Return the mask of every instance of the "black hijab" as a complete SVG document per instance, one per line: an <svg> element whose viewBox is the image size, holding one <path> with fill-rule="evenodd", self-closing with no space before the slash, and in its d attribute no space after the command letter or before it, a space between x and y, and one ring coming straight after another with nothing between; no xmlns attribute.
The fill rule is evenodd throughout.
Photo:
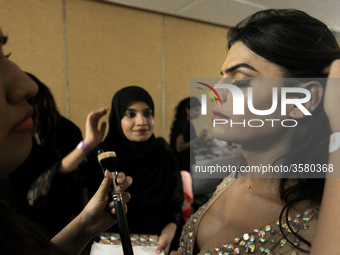
<svg viewBox="0 0 340 255"><path fill-rule="evenodd" d="M147 141L141 142L134 142L129 140L124 134L121 124L121 120L124 116L127 109L132 103L140 101L145 102L151 109L154 116L154 104L150 94L141 87L131 86L122 89L117 92L113 98L109 118L109 132L105 139L98 147L105 151L115 151L117 156L118 166L118 170L133 178L133 183L127 190L131 195L131 199L128 204L127 219L131 233L150 233L159 234L165 224L169 222L170 212L175 209L169 208L170 198L175 191L173 188L173 178L175 171L173 164L173 158L170 158L169 147L163 138L155 138L154 133Z"/></svg>
<svg viewBox="0 0 340 255"><path fill-rule="evenodd" d="M125 112L132 103L140 101L144 102L149 106L152 111L152 115L154 116L154 104L152 99L148 92L142 88L137 86L129 86L120 90L114 95L111 106L111 111L109 117L109 130L107 136L100 146L103 149L107 151L112 150L116 152L120 171L123 171L127 174L132 174L136 177L142 177L149 174L150 168L154 166L155 161L156 149L157 145L155 137L153 133L148 140L143 142L136 142L128 140L122 129L121 122L122 118L125 116Z"/></svg>

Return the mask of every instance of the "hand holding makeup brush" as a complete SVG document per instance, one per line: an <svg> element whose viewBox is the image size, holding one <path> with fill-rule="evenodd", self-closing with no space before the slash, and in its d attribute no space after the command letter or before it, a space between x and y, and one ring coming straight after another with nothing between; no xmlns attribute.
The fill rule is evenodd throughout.
<svg viewBox="0 0 340 255"><path fill-rule="evenodd" d="M113 181L112 176L107 169L105 173L106 176L103 180L98 190L86 206L80 215L82 220L84 223L86 230L95 235L105 230L117 222L116 217L112 215L115 214L115 210L113 201L109 202L109 190L111 185ZM120 189L123 188L122 193L132 182L132 177L125 177L125 174L121 172L117 175L116 181L119 185ZM125 192L122 194L125 208L125 212L127 209L126 202L130 201L130 194ZM106 209L109 208L109 210Z"/></svg>
<svg viewBox="0 0 340 255"><path fill-rule="evenodd" d="M107 229L117 222L113 201L109 202L109 191L113 181L112 177L109 171L106 170L105 175L106 175L96 193L89 202L80 214L68 225L51 240L54 243L71 254L77 254L78 251L83 249L85 246L93 237ZM126 188L130 186L132 182L132 178L128 176L126 177L124 173L119 173L116 180L119 185L119 189L123 192ZM125 208L127 210L126 204L130 199L130 194L125 192L122 195ZM68 240L80 240L78 241L68 242Z"/></svg>

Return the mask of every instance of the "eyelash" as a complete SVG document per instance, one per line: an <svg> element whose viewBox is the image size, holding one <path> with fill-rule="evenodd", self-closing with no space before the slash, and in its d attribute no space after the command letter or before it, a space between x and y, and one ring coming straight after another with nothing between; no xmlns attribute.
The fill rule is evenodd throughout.
<svg viewBox="0 0 340 255"><path fill-rule="evenodd" d="M250 79L237 79L233 80L232 84L238 86L242 86L240 87L245 86L249 86L251 81L254 79L252 78L248 78Z"/></svg>
<svg viewBox="0 0 340 255"><path fill-rule="evenodd" d="M249 86L250 83L253 78L248 78L250 79L235 79L232 81L232 85L241 86ZM220 75L224 76L223 75L223 72L221 70Z"/></svg>
<svg viewBox="0 0 340 255"><path fill-rule="evenodd" d="M137 115L133 112L127 112L125 116L129 118L133 118ZM146 117L151 117L152 116L152 112L145 112L143 115Z"/></svg>

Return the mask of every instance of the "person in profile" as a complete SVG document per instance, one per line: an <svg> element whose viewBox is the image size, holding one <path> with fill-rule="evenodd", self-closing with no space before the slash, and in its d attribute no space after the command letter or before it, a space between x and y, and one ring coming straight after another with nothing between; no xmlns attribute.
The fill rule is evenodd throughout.
<svg viewBox="0 0 340 255"><path fill-rule="evenodd" d="M288 118L298 123L293 128L282 125L264 125L259 127L236 125L217 125L212 128L212 134L214 138L238 144L242 147L242 161L239 169L222 180L210 200L195 212L183 228L180 243L180 249L171 255L200 254L308 254L316 247L317 254L338 254L338 247L326 241L331 237L335 240L339 233L328 225L320 232L318 246L323 245L322 249L314 245L317 227L322 227L318 221L320 210L322 217L324 204L322 200L326 174L333 171L333 163L338 163L328 155L338 152L332 151L340 148L338 139L332 140L339 133L338 92L334 87L328 87L331 79L327 79L328 73L324 70L336 59L340 57L340 48L333 34L324 23L299 10L287 9L270 9L257 12L243 20L228 31L228 52L221 69L222 77L218 84L225 84L229 80L243 92L246 102L251 99L255 109L269 109L273 104L273 89L297 88L303 91L309 90L311 97L304 105L305 109L297 107L293 104L287 106L278 104L276 109L269 115L259 115L252 112L249 106L242 115L233 113L234 97L228 88L216 88L223 104L214 106L212 119L232 119L235 123L255 119L266 121L268 117L282 121ZM324 193L327 197L324 218L333 223L338 211L330 203L334 204L335 198ZM264 172L246 170L269 166L280 170ZM302 95L291 93L290 98L297 100ZM333 252L324 253L325 247L332 247ZM335 148L329 141L335 142L339 146ZM298 171L294 166L304 166ZM311 115L305 114L306 107ZM287 111L282 115L282 109ZM322 171L321 166L327 168Z"/></svg>
<svg viewBox="0 0 340 255"><path fill-rule="evenodd" d="M81 202L81 190L78 190L72 175L58 175L56 169L59 165L62 158L72 151L82 139L82 133L78 126L60 114L50 89L33 74L25 72L38 86L39 90L35 96L29 99L29 103L33 106L34 110L33 118L34 126L32 133L32 137L33 147L29 156L10 176L0 182L3 191L1 197L7 201L17 213L23 216L41 226L46 235L50 238L54 236L70 222L75 215L79 214L84 206ZM44 198L33 205L29 203L27 197L32 185L38 177L47 172L50 173L48 179L43 182L49 182L53 189L55 188L59 190L55 192L50 192ZM36 185L34 189L44 189ZM55 218L52 222L50 217Z"/></svg>
<svg viewBox="0 0 340 255"><path fill-rule="evenodd" d="M107 170L101 184L96 193L83 210L75 218L55 236L50 240L42 232L38 226L15 212L14 210L7 202L0 198L0 254L25 255L33 255L47 254L51 255L64 254L79 254L90 240L117 222L115 215L114 205L109 200L109 192L113 179ZM29 76L22 71L19 66L12 62L4 52L3 47L8 40L0 28L0 92L2 100L0 102L0 179L5 178L16 170L28 157L32 149L33 140L32 133L34 126L34 122L32 117L34 110L29 100L38 93L38 86ZM131 177L125 176L124 173L120 173L116 180L122 192L132 183ZM129 199L129 194L124 192L123 199L125 204ZM50 215L46 215L51 221L56 219ZM39 160L35 165L39 167Z"/></svg>

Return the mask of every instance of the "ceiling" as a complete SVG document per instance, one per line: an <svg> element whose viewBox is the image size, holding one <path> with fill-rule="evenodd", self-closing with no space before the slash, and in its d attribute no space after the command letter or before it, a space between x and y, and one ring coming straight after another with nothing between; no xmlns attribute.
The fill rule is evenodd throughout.
<svg viewBox="0 0 340 255"><path fill-rule="evenodd" d="M244 18L257 11L270 8L292 8L302 10L326 23L330 28L331 30L340 32L340 0L101 0L104 1L147 10L186 18L201 21L230 27L235 25Z"/></svg>

